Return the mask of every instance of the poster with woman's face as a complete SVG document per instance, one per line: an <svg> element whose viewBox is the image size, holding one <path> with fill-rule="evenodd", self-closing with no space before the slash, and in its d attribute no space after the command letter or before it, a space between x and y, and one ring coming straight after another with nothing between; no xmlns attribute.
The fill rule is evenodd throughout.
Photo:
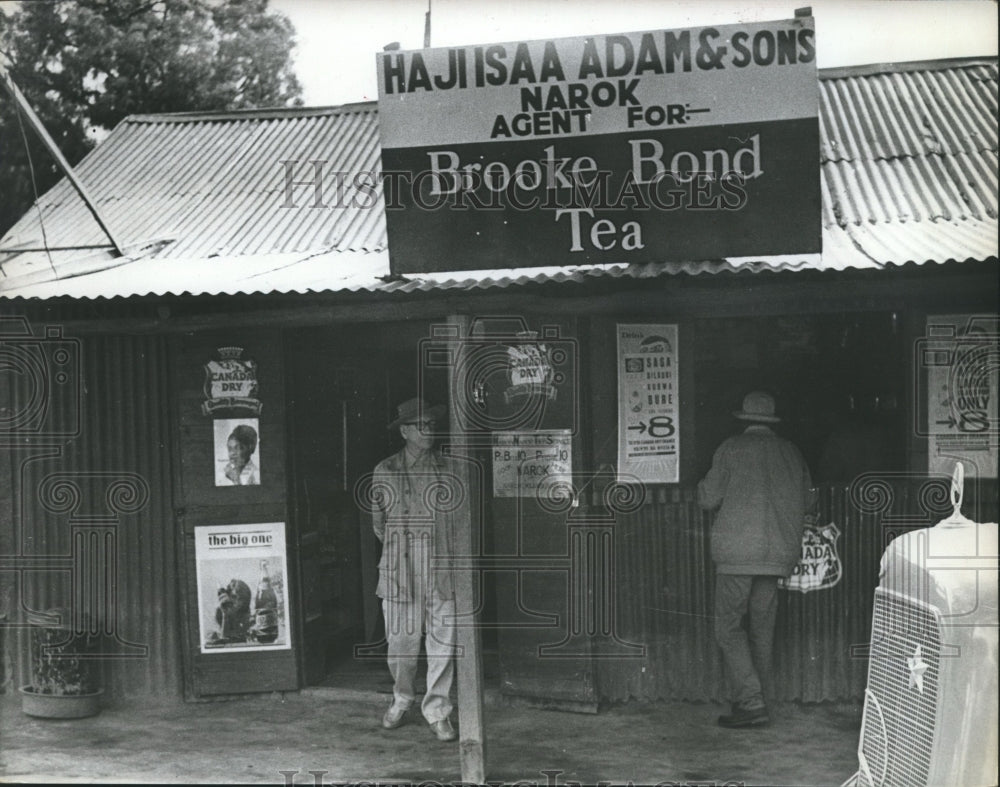
<svg viewBox="0 0 1000 787"><path fill-rule="evenodd" d="M259 422L256 418L214 420L214 430L215 486L251 486L260 484Z"/></svg>

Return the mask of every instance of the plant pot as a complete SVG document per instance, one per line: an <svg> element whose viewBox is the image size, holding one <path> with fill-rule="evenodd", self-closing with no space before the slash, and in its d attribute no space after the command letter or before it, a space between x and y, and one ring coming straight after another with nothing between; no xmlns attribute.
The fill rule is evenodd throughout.
<svg viewBox="0 0 1000 787"><path fill-rule="evenodd" d="M96 638L88 634L89 621L84 621L83 631L77 631L70 625L71 615L69 610L56 608L43 613L32 613L28 618L30 625L31 675L29 684L20 688L23 712L32 716L56 719L73 719L96 715L100 710L103 691L100 682L99 665L94 657L97 642Z"/></svg>
<svg viewBox="0 0 1000 787"><path fill-rule="evenodd" d="M19 689L22 699L22 709L25 714L36 717L52 719L76 719L97 715L101 709L102 688L87 694L47 694L37 693L32 686L24 686Z"/></svg>

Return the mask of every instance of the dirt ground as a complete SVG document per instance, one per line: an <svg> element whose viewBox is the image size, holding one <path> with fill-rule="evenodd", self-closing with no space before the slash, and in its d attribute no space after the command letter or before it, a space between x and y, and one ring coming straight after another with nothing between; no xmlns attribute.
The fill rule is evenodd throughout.
<svg viewBox="0 0 1000 787"><path fill-rule="evenodd" d="M96 717L66 721L39 720L22 714L18 695L0 696L0 782L119 782L331 784L345 782L459 782L458 743L438 743L419 716L395 731L383 731L378 723L387 699L378 693L316 687L292 694L259 696L207 703L121 704L106 708ZM496 697L486 699L487 781L559 785L600 782L656 784L839 785L855 771L860 709L852 706L805 706L790 704L774 708L775 722L768 728L737 731L720 729L714 721L723 708L713 704L631 703L604 708L596 715L537 709Z"/></svg>

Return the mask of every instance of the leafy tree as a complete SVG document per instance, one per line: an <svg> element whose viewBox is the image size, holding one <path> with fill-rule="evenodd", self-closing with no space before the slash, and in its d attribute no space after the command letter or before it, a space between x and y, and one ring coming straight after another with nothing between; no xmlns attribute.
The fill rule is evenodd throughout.
<svg viewBox="0 0 1000 787"><path fill-rule="evenodd" d="M129 114L180 111L220 110L301 104L301 89L290 64L295 32L288 18L268 10L268 0L50 0L22 4L9 14L0 9L0 59L71 164L78 162L97 140ZM38 194L43 193L61 177L51 157L19 115L5 90L0 89L0 236L31 206L35 196L29 164L33 164Z"/></svg>

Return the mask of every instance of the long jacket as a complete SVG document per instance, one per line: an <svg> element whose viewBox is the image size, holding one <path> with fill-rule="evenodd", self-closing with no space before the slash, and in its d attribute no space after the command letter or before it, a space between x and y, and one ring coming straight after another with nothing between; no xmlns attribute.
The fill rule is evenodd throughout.
<svg viewBox="0 0 1000 787"><path fill-rule="evenodd" d="M454 573L447 561L454 556L456 517L466 497L458 485L459 479L450 460L435 452L430 453L419 469L408 468L404 449L377 464L373 476L373 505L372 521L375 534L383 544L376 595L384 599L405 602L413 600L420 589L432 587L441 598L454 597Z"/></svg>
<svg viewBox="0 0 1000 787"><path fill-rule="evenodd" d="M811 480L808 468L798 448L763 425L753 424L741 433L724 441L715 452L711 469L698 486L698 501L702 508L711 509L718 507L711 533L711 554L718 573L788 576L800 558L805 516L810 499Z"/></svg>

